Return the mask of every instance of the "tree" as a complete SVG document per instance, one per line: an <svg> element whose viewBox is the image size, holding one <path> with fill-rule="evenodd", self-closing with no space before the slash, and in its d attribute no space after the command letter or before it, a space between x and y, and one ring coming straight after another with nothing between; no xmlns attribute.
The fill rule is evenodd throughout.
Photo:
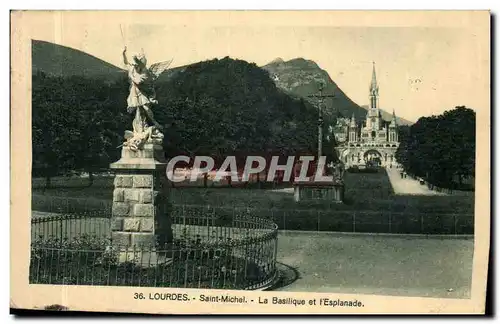
<svg viewBox="0 0 500 324"><path fill-rule="evenodd" d="M458 177L460 186L464 177L474 175L475 161L475 112L471 109L459 105L455 109L445 112L440 116L422 117L413 125L407 129L401 129L400 136L400 145L396 153L396 158L409 173L425 178L429 183L446 187L453 187L453 178Z"/></svg>
<svg viewBox="0 0 500 324"><path fill-rule="evenodd" d="M127 118L123 106L126 96L123 90L123 79L114 84L108 84L101 80L82 77L56 77L38 73L33 76L32 105L33 153L33 166L34 174L41 175L46 178L46 188L51 186L51 177L72 170L83 170L89 173L90 184L92 184L93 173L96 169L107 167L112 160L117 158L119 153L115 153L117 147L122 141Z"/></svg>
<svg viewBox="0 0 500 324"><path fill-rule="evenodd" d="M410 161L409 160L409 156L410 152L409 152L411 140L412 140L410 130L410 126L406 125L398 126L398 137L400 144L395 154L396 161L400 164L406 169L408 170Z"/></svg>
<svg viewBox="0 0 500 324"><path fill-rule="evenodd" d="M32 101L32 132L33 166L34 172L45 177L46 181L46 187L51 187L51 178L65 170L71 169L71 141L76 137L72 127L75 123L73 116L65 105L61 104L61 99L63 96L63 82L62 78L51 78L42 73L39 73L33 76ZM57 100L50 100L54 98Z"/></svg>

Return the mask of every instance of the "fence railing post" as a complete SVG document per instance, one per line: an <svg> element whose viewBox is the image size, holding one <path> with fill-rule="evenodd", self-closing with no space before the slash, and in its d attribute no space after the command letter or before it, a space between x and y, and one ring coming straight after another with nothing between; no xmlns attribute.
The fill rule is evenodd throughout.
<svg viewBox="0 0 500 324"><path fill-rule="evenodd" d="M321 211L317 211L317 232L320 232L320 217L321 217L320 215Z"/></svg>
<svg viewBox="0 0 500 324"><path fill-rule="evenodd" d="M286 221L287 221L286 217L287 215L284 210L282 210L283 214L283 230L286 231Z"/></svg>
<svg viewBox="0 0 500 324"><path fill-rule="evenodd" d="M62 216L59 220L59 224L60 224L59 228L60 232L59 236L60 238L60 245L62 248L63 236L63 220Z"/></svg>
<svg viewBox="0 0 500 324"><path fill-rule="evenodd" d="M456 214L453 214L454 231L455 236L459 235L458 234L457 231L457 223Z"/></svg>
<svg viewBox="0 0 500 324"><path fill-rule="evenodd" d="M392 233L392 221L391 223L392 219L392 211L389 211L389 233Z"/></svg>
<svg viewBox="0 0 500 324"><path fill-rule="evenodd" d="M353 216L353 233L357 232L356 231L356 211L354 211Z"/></svg>

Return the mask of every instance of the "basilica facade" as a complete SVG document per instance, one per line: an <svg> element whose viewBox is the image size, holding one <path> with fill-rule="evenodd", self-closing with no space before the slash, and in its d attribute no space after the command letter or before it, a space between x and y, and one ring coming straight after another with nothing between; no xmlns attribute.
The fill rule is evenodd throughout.
<svg viewBox="0 0 500 324"><path fill-rule="evenodd" d="M335 136L337 153L343 163L348 167L374 165L392 167L396 166L395 153L399 145L397 125L395 112L393 111L391 120L387 121L383 119L379 106L379 91L374 64L372 73L372 77L369 90L369 106L365 120L360 123L356 122L354 115L350 118L338 118L337 123L334 127L330 127L330 132Z"/></svg>

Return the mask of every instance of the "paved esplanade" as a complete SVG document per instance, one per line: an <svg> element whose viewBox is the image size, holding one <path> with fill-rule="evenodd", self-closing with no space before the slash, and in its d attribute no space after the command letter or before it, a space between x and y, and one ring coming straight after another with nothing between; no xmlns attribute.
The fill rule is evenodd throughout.
<svg viewBox="0 0 500 324"><path fill-rule="evenodd" d="M278 261L282 264L279 268L285 268L288 285L277 288L277 290L286 291L374 294L400 296L456 298L470 298L474 242L472 238L428 238L419 236L360 235L321 232L320 233L288 231L279 233L278 248ZM294 271L287 267L296 269L294 281Z"/></svg>
<svg viewBox="0 0 500 324"><path fill-rule="evenodd" d="M420 184L418 180L413 179L408 176L405 178L401 178L401 169L391 168L387 168L387 173L395 194L398 195L428 195L426 196L434 195L447 195L444 193L431 190L425 185Z"/></svg>

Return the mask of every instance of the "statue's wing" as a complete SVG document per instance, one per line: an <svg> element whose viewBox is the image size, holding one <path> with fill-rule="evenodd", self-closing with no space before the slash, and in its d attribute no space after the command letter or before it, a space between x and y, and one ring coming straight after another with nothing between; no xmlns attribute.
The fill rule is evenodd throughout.
<svg viewBox="0 0 500 324"><path fill-rule="evenodd" d="M171 63L172 63L173 59L170 60L161 62L159 62L155 63L150 66L149 70L154 77L157 78L165 71L167 70Z"/></svg>

